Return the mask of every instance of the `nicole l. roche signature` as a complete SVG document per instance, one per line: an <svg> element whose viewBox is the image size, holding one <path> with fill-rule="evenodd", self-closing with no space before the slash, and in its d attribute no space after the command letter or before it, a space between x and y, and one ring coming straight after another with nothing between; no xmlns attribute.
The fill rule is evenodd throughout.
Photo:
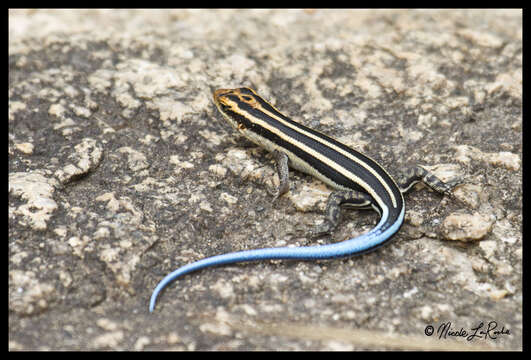
<svg viewBox="0 0 531 360"><path fill-rule="evenodd" d="M481 322L476 326L471 328L467 331L462 327L458 328L454 328L452 323L450 321L442 323L437 327L436 335L441 339L445 339L448 337L461 337L466 338L467 341L471 341L475 339L483 339L485 340L490 339L494 340L503 335L510 335L510 330L505 328L504 326L499 327L496 321L492 320L485 325L485 323ZM425 327L425 334L430 337L434 332L434 328L431 324Z"/></svg>

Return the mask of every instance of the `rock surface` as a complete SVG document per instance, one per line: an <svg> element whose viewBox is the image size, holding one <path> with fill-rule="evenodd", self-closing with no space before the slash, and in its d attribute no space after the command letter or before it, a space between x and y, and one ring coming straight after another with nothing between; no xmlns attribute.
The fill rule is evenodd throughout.
<svg viewBox="0 0 531 360"><path fill-rule="evenodd" d="M9 11L9 213L9 349L14 350L158 350L312 350L405 349L522 349L522 12L518 10L369 11L367 10L13 10ZM164 275L179 266L207 256L251 248L313 244L307 233L321 218L329 189L307 176L293 172L290 192L275 202L267 191L277 182L271 157L237 136L221 118L211 100L212 89L249 86L294 119L329 134L380 161L396 177L407 165L429 165L442 177L464 179L451 200L422 188L407 196L406 222L391 244L364 256L320 262L261 262L208 269L179 279L163 292L153 315L147 311L151 290ZM316 242L341 241L369 230L378 221L373 211L347 212L332 238ZM481 323L486 335L470 336ZM436 333L427 337L431 325Z"/></svg>

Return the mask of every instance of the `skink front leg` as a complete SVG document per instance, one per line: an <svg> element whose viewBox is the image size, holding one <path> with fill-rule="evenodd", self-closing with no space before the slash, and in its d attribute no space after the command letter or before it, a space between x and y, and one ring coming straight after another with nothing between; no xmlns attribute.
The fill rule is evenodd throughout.
<svg viewBox="0 0 531 360"><path fill-rule="evenodd" d="M273 200L277 199L284 194L289 191L289 179L288 156L284 153L280 151L276 150L272 153L275 159L277 171L279 179L279 185L276 193L270 193L275 196Z"/></svg>

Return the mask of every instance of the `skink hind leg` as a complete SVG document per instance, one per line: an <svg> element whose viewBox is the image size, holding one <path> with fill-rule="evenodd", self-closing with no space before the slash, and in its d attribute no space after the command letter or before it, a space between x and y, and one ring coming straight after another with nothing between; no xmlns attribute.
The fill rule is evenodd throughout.
<svg viewBox="0 0 531 360"><path fill-rule="evenodd" d="M461 179L457 179L446 183L439 179L431 172L418 165L414 167L409 169L403 177L403 181L399 185L401 192L405 194L411 191L414 185L419 182L423 183L435 191L453 197L451 191L455 186L461 182Z"/></svg>
<svg viewBox="0 0 531 360"><path fill-rule="evenodd" d="M335 191L329 196L326 210L325 219L323 223L310 232L310 237L319 237L329 234L335 229L339 222L341 209L342 206L360 209L375 209L372 198L367 194L352 190ZM282 195L289 191L289 172L288 163L289 159L287 155L280 151L276 150L272 153L275 159L277 171L279 179L279 185L276 193L270 193L274 196L274 200L278 199Z"/></svg>
<svg viewBox="0 0 531 360"><path fill-rule="evenodd" d="M341 206L346 206L358 209L370 209L373 202L372 198L367 194L357 191L352 190L348 191L336 191L332 192L328 199L324 223L315 227L311 234L312 237L318 237L326 235L333 231L338 224L340 219Z"/></svg>

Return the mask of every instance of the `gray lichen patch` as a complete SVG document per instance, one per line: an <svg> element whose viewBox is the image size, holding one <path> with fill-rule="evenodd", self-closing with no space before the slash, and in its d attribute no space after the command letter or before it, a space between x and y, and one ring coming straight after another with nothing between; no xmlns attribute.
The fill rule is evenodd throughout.
<svg viewBox="0 0 531 360"><path fill-rule="evenodd" d="M135 206L131 199L126 197L118 198L112 193L105 193L95 198L95 201L105 204L106 214L96 226L97 230L93 234L91 247L95 248L100 260L104 262L114 275L116 284L130 293L135 294L131 282L135 271L140 261L140 256L144 250L157 240L157 236L153 233L156 226L150 221L145 221L143 212ZM74 246L78 247L80 253L91 252L85 243L76 242ZM146 237L132 236L130 230L145 233ZM110 241L115 238L118 241Z"/></svg>
<svg viewBox="0 0 531 360"><path fill-rule="evenodd" d="M35 315L47 310L49 306L49 302L57 297L57 292L53 286L44 282L39 282L36 278L35 272L31 271L26 272L14 270L9 272L10 289L9 309L23 316Z"/></svg>
<svg viewBox="0 0 531 360"><path fill-rule="evenodd" d="M123 147L118 149L118 152L121 153L127 154L127 161L129 169L133 172L137 173L149 167L149 164L145 155L140 152L129 147Z"/></svg>
<svg viewBox="0 0 531 360"><path fill-rule="evenodd" d="M460 163L469 164L472 160L477 161L483 161L495 167L500 167L500 166L512 171L519 171L521 164L521 160L519 155L505 151L495 152L496 153L483 152L479 149L475 147L466 145L454 146L456 153L456 158Z"/></svg>
<svg viewBox="0 0 531 360"><path fill-rule="evenodd" d="M66 161L66 165L55 171L54 176L63 184L70 182L74 178L87 174L98 166L103 156L103 150L101 145L95 139L89 138L84 138L81 142L73 147L73 152L69 153Z"/></svg>
<svg viewBox="0 0 531 360"><path fill-rule="evenodd" d="M442 233L447 240L458 240L462 241L479 240L485 237L492 229L495 220L494 217L490 217L477 213L473 214L453 214L444 219L442 226Z"/></svg>
<svg viewBox="0 0 531 360"><path fill-rule="evenodd" d="M9 208L10 217L15 216L20 217L23 224L27 225L35 230L43 230L47 228L47 223L58 206L53 197L55 188L58 184L54 178L45 176L42 172L36 171L24 173L18 172L9 175L9 192L15 196L20 197L24 202L23 204Z"/></svg>
<svg viewBox="0 0 531 360"><path fill-rule="evenodd" d="M102 69L95 72L88 77L89 83L101 93L105 94L109 92L122 107L130 109L137 109L141 103L137 98L145 99L147 108L159 110L161 121L175 120L182 121L183 116L197 112L190 104L178 100L179 93L186 87L190 80L186 72L177 72L172 68L164 67L152 62L140 59L133 59L117 64L115 72L107 69ZM133 92L136 97L132 97Z"/></svg>

